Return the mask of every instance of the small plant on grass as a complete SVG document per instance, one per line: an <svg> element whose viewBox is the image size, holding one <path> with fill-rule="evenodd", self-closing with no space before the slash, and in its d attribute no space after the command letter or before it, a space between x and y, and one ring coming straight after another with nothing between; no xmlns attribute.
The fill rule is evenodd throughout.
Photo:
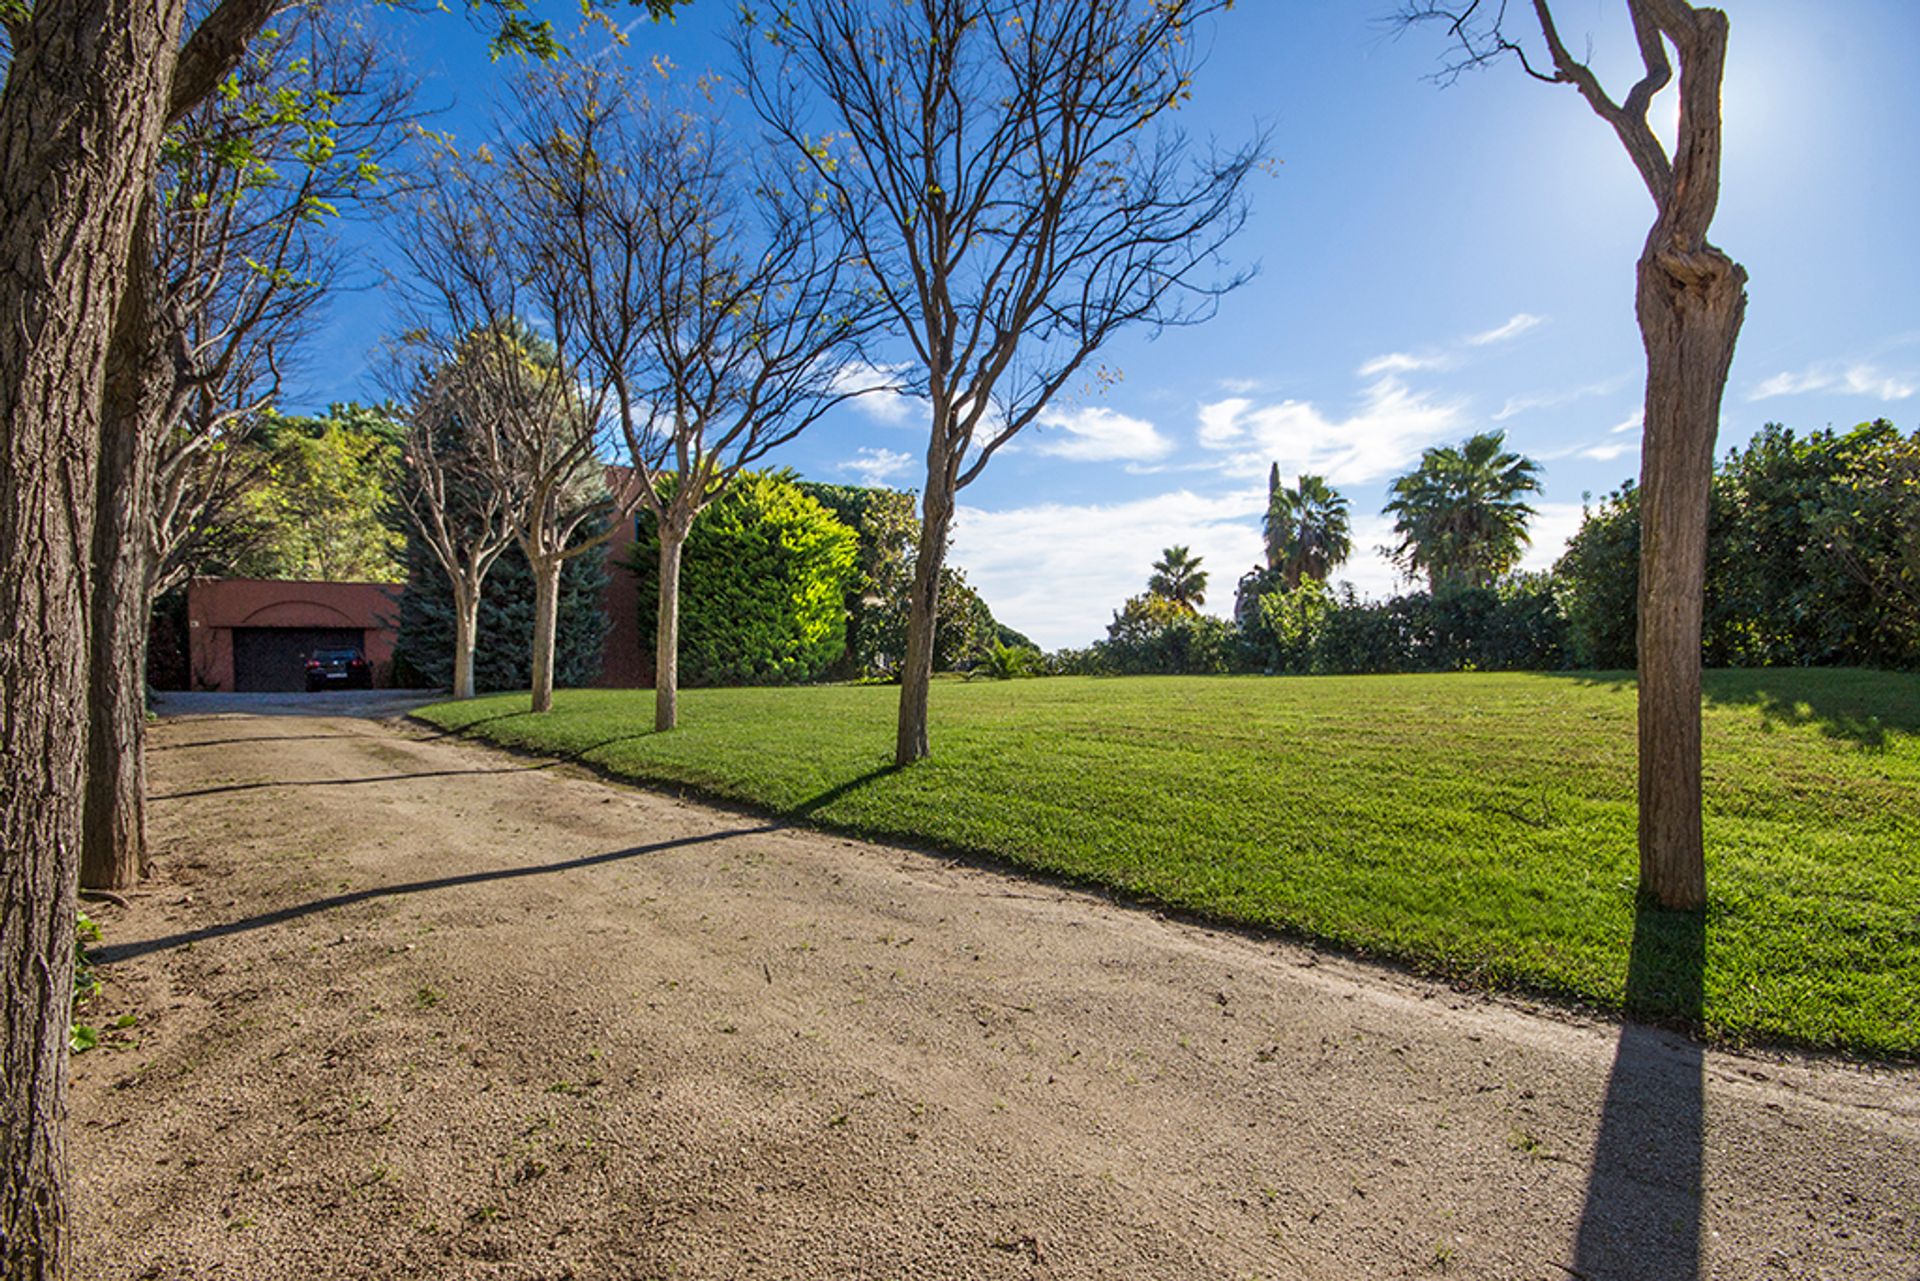
<svg viewBox="0 0 1920 1281"><path fill-rule="evenodd" d="M1038 651L1030 648L1008 645L996 642L969 673L969 679L977 677L1005 680L1037 676L1043 669L1043 659Z"/></svg>

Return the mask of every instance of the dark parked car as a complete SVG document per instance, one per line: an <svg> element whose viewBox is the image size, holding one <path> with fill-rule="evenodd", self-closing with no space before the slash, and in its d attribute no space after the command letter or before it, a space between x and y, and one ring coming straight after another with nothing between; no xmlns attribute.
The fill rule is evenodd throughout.
<svg viewBox="0 0 1920 1281"><path fill-rule="evenodd" d="M372 689L372 669L359 648L317 649L305 665L306 688L309 693L326 689L349 688Z"/></svg>

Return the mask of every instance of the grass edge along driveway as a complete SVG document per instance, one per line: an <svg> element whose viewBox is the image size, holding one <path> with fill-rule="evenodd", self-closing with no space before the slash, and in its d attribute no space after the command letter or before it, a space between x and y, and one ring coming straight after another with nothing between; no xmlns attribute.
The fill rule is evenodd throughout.
<svg viewBox="0 0 1920 1281"><path fill-rule="evenodd" d="M1635 920L1634 691L1630 675L1599 673L1322 677L1071 678L935 684L933 758L902 771L889 766L897 689L849 686L685 691L681 729L652 734L651 691L562 690L550 715L532 716L521 694L423 708L421 719L507 748L569 757L630 781L673 786L850 834L970 853L1239 924L1285 931L1485 987L1537 991L1617 1010L1626 1006ZM1920 1054L1920 678L1907 674L1834 669L1709 672L1705 710L1709 908L1692 949L1664 947L1633 959L1636 1013L1687 1022L1722 1042L1779 1042L1901 1058Z"/></svg>

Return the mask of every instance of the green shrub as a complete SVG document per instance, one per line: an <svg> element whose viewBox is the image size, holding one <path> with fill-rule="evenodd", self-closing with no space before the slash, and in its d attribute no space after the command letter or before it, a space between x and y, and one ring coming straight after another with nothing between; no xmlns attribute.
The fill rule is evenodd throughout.
<svg viewBox="0 0 1920 1281"><path fill-rule="evenodd" d="M1046 673L1044 659L1037 649L1030 646L1016 646L997 642L970 670L969 678L980 676L1003 680L1030 677Z"/></svg>
<svg viewBox="0 0 1920 1281"><path fill-rule="evenodd" d="M1920 491L1910 459L1920 455L1920 436L1904 437L1884 420L1843 432L1821 431L1804 436L1770 423L1744 447L1731 450L1717 465L1711 488L1702 637L1703 659L1708 666L1913 665L1920 662L1920 630L1906 625L1920 599L1900 561L1900 549L1920 512ZM1634 664L1640 543L1640 492L1630 481L1590 508L1554 572L1562 584L1571 662L1583 667L1629 667Z"/></svg>
<svg viewBox="0 0 1920 1281"><path fill-rule="evenodd" d="M787 684L818 680L847 650L848 592L856 577L859 541L854 531L783 473L744 473L696 519L682 554L679 674L687 686ZM658 615L658 539L651 517L641 517L637 541L623 567L639 578L641 631L651 644Z"/></svg>

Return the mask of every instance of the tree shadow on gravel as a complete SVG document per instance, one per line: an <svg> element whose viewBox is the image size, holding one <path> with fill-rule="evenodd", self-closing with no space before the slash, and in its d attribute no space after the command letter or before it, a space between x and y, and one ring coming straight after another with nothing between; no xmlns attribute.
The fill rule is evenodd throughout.
<svg viewBox="0 0 1920 1281"><path fill-rule="evenodd" d="M404 772L384 775L334 779L300 780L267 780L220 785L150 796L149 802L174 801L269 789L354 786L441 778L498 775L539 772L579 762L587 755L639 736L624 736L597 742L560 756L524 765Z"/></svg>
<svg viewBox="0 0 1920 1281"><path fill-rule="evenodd" d="M1636 915L1626 992L1628 1019L1622 1026L1603 1105L1574 1252L1573 1276L1593 1281L1647 1278L1651 1281L1697 1281L1701 1276L1701 1226L1704 1165L1704 1067L1702 1046L1691 1037L1661 1030L1637 1019L1699 1023L1704 999L1704 913L1675 913L1643 905Z"/></svg>
<svg viewBox="0 0 1920 1281"><path fill-rule="evenodd" d="M248 745L260 743L294 742L335 740L344 741L355 739L361 736L348 734L294 734L282 735L247 736L176 743L152 744L147 747L147 752L161 752L224 746Z"/></svg>
<svg viewBox="0 0 1920 1281"><path fill-rule="evenodd" d="M771 823L752 827L727 829L554 862L459 874L347 892L278 909L238 920L155 938L88 949L90 959L97 964L111 964L189 945L284 924L312 915L361 903L474 885L575 871L690 847L779 831L780 825Z"/></svg>

